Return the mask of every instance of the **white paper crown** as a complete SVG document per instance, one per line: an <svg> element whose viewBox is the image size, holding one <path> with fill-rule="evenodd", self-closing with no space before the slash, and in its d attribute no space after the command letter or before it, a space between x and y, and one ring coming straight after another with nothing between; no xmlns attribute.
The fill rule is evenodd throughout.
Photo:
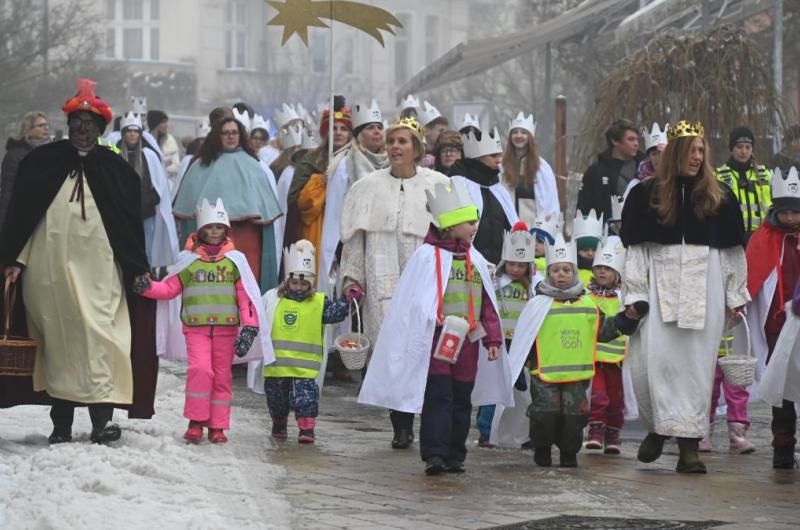
<svg viewBox="0 0 800 530"><path fill-rule="evenodd" d="M574 238L570 242L566 242L562 234L558 233L555 238L554 244L549 244L549 241L545 246L545 254L547 267L548 266L558 263L570 263L577 267L577 248Z"/></svg>
<svg viewBox="0 0 800 530"><path fill-rule="evenodd" d="M320 143L319 139L316 135L313 129L311 127L303 129L303 134L301 146L302 149L314 149L319 147Z"/></svg>
<svg viewBox="0 0 800 530"><path fill-rule="evenodd" d="M240 113L237 108L232 108L233 115L236 120L244 126L245 130L249 133L251 125L251 119L247 110Z"/></svg>
<svg viewBox="0 0 800 530"><path fill-rule="evenodd" d="M409 94L406 98L402 100L399 107L400 113L408 109L412 109L416 110L420 108L420 103L419 99L412 94Z"/></svg>
<svg viewBox="0 0 800 530"><path fill-rule="evenodd" d="M292 121L299 120L303 120L303 119L295 106L284 102L281 109L274 115L279 128L283 128L290 124Z"/></svg>
<svg viewBox="0 0 800 530"><path fill-rule="evenodd" d="M284 128L280 129L279 133L281 145L282 145L283 149L288 149L293 147L302 145L303 139L303 128L298 124L294 125L290 125Z"/></svg>
<svg viewBox="0 0 800 530"><path fill-rule="evenodd" d="M418 110L417 115L417 119L420 124L425 127L433 121L438 118L442 116L438 109L432 105L426 100L424 104L422 109Z"/></svg>
<svg viewBox="0 0 800 530"><path fill-rule="evenodd" d="M310 241L302 239L298 241L287 248L284 248L284 274L286 279L295 276L299 276L307 278L312 278L316 275L315 266L315 250L313 245Z"/></svg>
<svg viewBox="0 0 800 530"><path fill-rule="evenodd" d="M142 123L140 116L131 110L126 113L123 117L120 122L120 130L124 130L127 128L137 128L140 132L143 128Z"/></svg>
<svg viewBox="0 0 800 530"><path fill-rule="evenodd" d="M624 207L624 198L616 195L611 195L611 215L608 220L610 222L617 221L621 221L622 217L622 211Z"/></svg>
<svg viewBox="0 0 800 530"><path fill-rule="evenodd" d="M603 237L603 213L601 212L599 216L595 214L595 210L591 209L587 216L584 216L582 212L578 209L573 225L573 231L572 240L574 241L582 237L595 237L599 239Z"/></svg>
<svg viewBox="0 0 800 530"><path fill-rule="evenodd" d="M554 239L557 235L562 233L563 220L561 213L539 213L535 219L532 228L545 232Z"/></svg>
<svg viewBox="0 0 800 530"><path fill-rule="evenodd" d="M529 114L527 118L521 110L514 119L509 122L509 134L513 129L517 128L521 128L531 133L531 135L535 136L535 133L537 124L534 120L533 114Z"/></svg>
<svg viewBox="0 0 800 530"><path fill-rule="evenodd" d="M138 115L147 115L147 101L146 97L131 96L129 99L129 105L132 112Z"/></svg>
<svg viewBox="0 0 800 530"><path fill-rule="evenodd" d="M660 145L666 145L668 142L668 135L669 126L667 123L662 131L658 123L653 123L650 132L645 129L641 130L645 143L645 151L647 151L651 148Z"/></svg>
<svg viewBox="0 0 800 530"><path fill-rule="evenodd" d="M205 121L201 121L198 125L197 130L197 137L201 137L205 138L207 136L211 129L209 123Z"/></svg>
<svg viewBox="0 0 800 530"><path fill-rule="evenodd" d="M199 229L209 224L216 223L225 225L230 227L229 217L225 209L221 198L217 198L216 203L211 205L208 200L204 198L196 211L196 220L197 228Z"/></svg>
<svg viewBox="0 0 800 530"><path fill-rule="evenodd" d="M501 258L503 262L533 262L535 258L535 237L526 229L507 232L504 233L504 237Z"/></svg>
<svg viewBox="0 0 800 530"><path fill-rule="evenodd" d="M369 107L363 104L358 103L354 105L351 110L352 122L353 129L354 129L363 125L373 123L382 123L383 119L381 111L376 100L373 98Z"/></svg>
<svg viewBox="0 0 800 530"><path fill-rule="evenodd" d="M773 170L772 187L772 195L773 199L782 198L800 198L800 179L797 168L792 165L785 180L779 167Z"/></svg>
<svg viewBox="0 0 800 530"><path fill-rule="evenodd" d="M259 129L263 129L269 133L271 129L271 124L269 120L265 120L264 117L257 113L255 113L250 124L251 130Z"/></svg>
<svg viewBox="0 0 800 530"><path fill-rule="evenodd" d="M466 158L471 158L475 159L485 155L500 154L503 152L502 144L496 126L493 132L493 136L485 132L481 136L481 140L477 140L476 136L471 132L466 135L462 135L464 146L464 154Z"/></svg>
<svg viewBox="0 0 800 530"><path fill-rule="evenodd" d="M593 266L603 265L611 268L617 272L621 278L623 277L625 265L626 251L621 239L615 235L609 235L601 240L597 247L593 262Z"/></svg>
<svg viewBox="0 0 800 530"><path fill-rule="evenodd" d="M458 131L462 131L468 127L473 127L480 132L482 132L481 124L477 115L473 116L466 112L461 123L458 128Z"/></svg>
<svg viewBox="0 0 800 530"><path fill-rule="evenodd" d="M441 215L469 206L474 206L472 199L464 183L458 180L450 180L447 184L437 183L432 190L425 190L428 206L437 223Z"/></svg>

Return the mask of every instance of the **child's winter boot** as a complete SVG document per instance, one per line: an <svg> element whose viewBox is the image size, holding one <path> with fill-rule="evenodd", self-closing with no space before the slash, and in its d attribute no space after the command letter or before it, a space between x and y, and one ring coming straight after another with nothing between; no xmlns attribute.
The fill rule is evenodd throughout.
<svg viewBox="0 0 800 530"><path fill-rule="evenodd" d="M603 445L606 427L602 422L589 422L588 437L585 445L586 449L598 450L603 448Z"/></svg>
<svg viewBox="0 0 800 530"><path fill-rule="evenodd" d="M446 470L446 466L444 461L441 457L437 456L433 456L428 459L426 463L425 474L431 476L439 475Z"/></svg>
<svg viewBox="0 0 800 530"><path fill-rule="evenodd" d="M606 426L604 442L604 453L618 455L621 451L620 429Z"/></svg>
<svg viewBox="0 0 800 530"><path fill-rule="evenodd" d="M745 425L741 423L732 422L728 423L730 444L730 450L742 454L749 454L755 452L755 447L745 436L746 431L747 429Z"/></svg>
<svg viewBox="0 0 800 530"><path fill-rule="evenodd" d="M797 467L797 463L794 452L796 447L790 446L788 447L776 447L773 451L773 469L793 469Z"/></svg>
<svg viewBox="0 0 800 530"><path fill-rule="evenodd" d="M645 463L649 463L658 459L662 454L664 442L669 437L655 433L650 432L642 442L638 450L637 457L638 460Z"/></svg>
<svg viewBox="0 0 800 530"><path fill-rule="evenodd" d="M64 443L72 441L72 431L71 426L54 426L53 430L51 434L48 438L48 443L52 445L53 444Z"/></svg>
<svg viewBox="0 0 800 530"><path fill-rule="evenodd" d="M545 446L541 447L535 447L534 452L534 461L538 466L543 467L550 467L552 464L552 450L551 446Z"/></svg>
<svg viewBox="0 0 800 530"><path fill-rule="evenodd" d="M283 440L288 439L287 426L287 418L282 420L275 420L272 427L271 436L276 439Z"/></svg>
<svg viewBox="0 0 800 530"><path fill-rule="evenodd" d="M222 429L217 429L209 428L208 437L209 441L213 444L220 444L227 443L228 440Z"/></svg>
<svg viewBox="0 0 800 530"><path fill-rule="evenodd" d="M495 446L490 441L490 436L482 434L479 434L478 445L482 448L494 448Z"/></svg>
<svg viewBox="0 0 800 530"><path fill-rule="evenodd" d="M190 420L188 429L183 436L184 439L190 442L197 443L202 439L203 435L203 423L198 421Z"/></svg>
<svg viewBox="0 0 800 530"><path fill-rule="evenodd" d="M298 442L302 444L315 444L315 435L314 431L315 423L315 418L307 417L298 417L297 422L299 430Z"/></svg>
<svg viewBox="0 0 800 530"><path fill-rule="evenodd" d="M563 468L576 468L578 464L577 459L577 455L574 453L563 453L563 451L560 455L560 459L559 466Z"/></svg>
<svg viewBox="0 0 800 530"><path fill-rule="evenodd" d="M703 474L707 473L706 465L699 459L698 449L699 447L699 439L693 438L684 438L680 437L677 439L679 450L679 459L677 464L676 471L680 473L692 473Z"/></svg>

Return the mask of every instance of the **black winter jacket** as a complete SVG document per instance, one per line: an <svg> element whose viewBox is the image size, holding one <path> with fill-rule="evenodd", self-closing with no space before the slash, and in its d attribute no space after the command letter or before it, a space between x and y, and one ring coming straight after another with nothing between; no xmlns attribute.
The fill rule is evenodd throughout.
<svg viewBox="0 0 800 530"><path fill-rule="evenodd" d="M6 153L2 161L2 165L0 168L0 229L5 219L8 206L14 187L19 165L22 160L28 153L34 149L34 146L26 141L9 138L6 145Z"/></svg>
<svg viewBox="0 0 800 530"><path fill-rule="evenodd" d="M609 149L599 154L598 160L589 167L584 174L578 200L578 208L585 216L593 208L596 213L603 212L605 221L611 216L611 195L621 196L627 186L629 180L634 177L640 161L639 155L633 160L625 162L612 157ZM629 176L628 181L620 177L624 164L628 164Z"/></svg>

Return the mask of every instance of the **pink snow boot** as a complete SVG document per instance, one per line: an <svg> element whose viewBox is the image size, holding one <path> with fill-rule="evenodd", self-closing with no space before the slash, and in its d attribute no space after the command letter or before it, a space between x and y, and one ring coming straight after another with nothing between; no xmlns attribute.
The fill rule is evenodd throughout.
<svg viewBox="0 0 800 530"><path fill-rule="evenodd" d="M302 444L315 444L315 435L314 431L315 423L315 418L311 417L297 417L297 423L299 430L298 442Z"/></svg>
<svg viewBox="0 0 800 530"><path fill-rule="evenodd" d="M755 446L745 437L746 427L743 423L730 422L728 425L729 429L730 450L742 454L749 454L755 452Z"/></svg>
<svg viewBox="0 0 800 530"><path fill-rule="evenodd" d="M606 426L602 423L598 422L593 422L589 424L588 437L584 447L587 449L592 449L596 450L603 449L603 446L605 435Z"/></svg>
<svg viewBox="0 0 800 530"><path fill-rule="evenodd" d="M222 429L215 429L209 428L208 437L209 441L213 444L220 444L227 443L228 440Z"/></svg>
<svg viewBox="0 0 800 530"><path fill-rule="evenodd" d="M190 420L188 430L184 433L183 438L186 440L193 443L197 443L201 441L203 436L203 423L198 421Z"/></svg>

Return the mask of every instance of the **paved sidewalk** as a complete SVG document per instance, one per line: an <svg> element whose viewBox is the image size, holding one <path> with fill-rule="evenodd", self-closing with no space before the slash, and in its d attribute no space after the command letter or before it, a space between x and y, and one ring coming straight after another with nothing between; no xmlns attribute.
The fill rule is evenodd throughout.
<svg viewBox="0 0 800 530"><path fill-rule="evenodd" d="M772 471L768 407L758 404L751 406L751 439L759 447L753 455L730 454L724 424L719 422L714 439L717 448L703 458L709 468L709 475L679 475L673 470L677 461L677 446L672 442L665 447L665 455L655 464L641 464L634 457L643 433L638 425L625 426L622 456L580 453L578 469L539 468L533 463L531 451L481 449L474 445L478 431L471 432L466 474L425 477L417 443L408 450L391 450L389 443L393 435L386 411L356 404L357 383L331 383L324 390L315 446L301 446L296 443L296 427L290 423L289 440L279 443L268 438L270 424L263 397L245 391L240 373L237 379L237 406L262 409L267 456L272 463L284 466L287 474L281 486L293 508L296 528L335 529L399 528L418 529L472 529L489 528L567 514L571 515L703 521L712 520L734 523L723 528L797 529L800 512L800 471Z"/></svg>

